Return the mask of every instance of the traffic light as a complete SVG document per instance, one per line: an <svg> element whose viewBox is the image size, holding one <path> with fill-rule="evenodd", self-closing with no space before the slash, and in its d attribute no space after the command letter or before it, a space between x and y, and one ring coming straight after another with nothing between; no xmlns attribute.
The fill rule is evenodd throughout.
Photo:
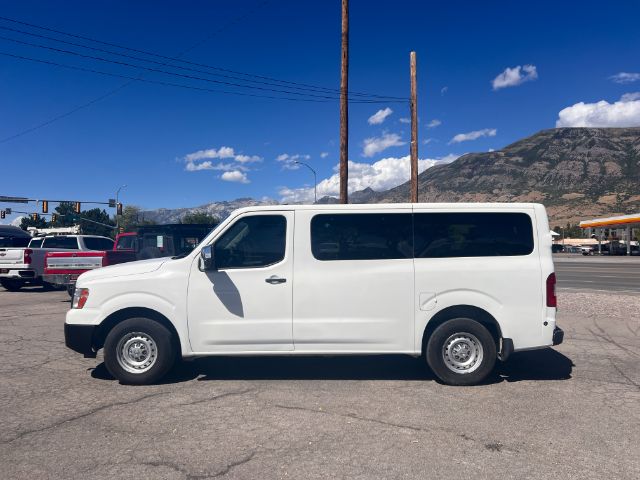
<svg viewBox="0 0 640 480"><path fill-rule="evenodd" d="M117 206L117 215L121 216L123 213L123 205L122 203L118 203Z"/></svg>
<svg viewBox="0 0 640 480"><path fill-rule="evenodd" d="M48 213L48 202L47 200L43 200L42 203L42 213L44 214Z"/></svg>
<svg viewBox="0 0 640 480"><path fill-rule="evenodd" d="M0 219L5 219L6 215L5 210L0 210Z"/></svg>
<svg viewBox="0 0 640 480"><path fill-rule="evenodd" d="M34 222L38 220L39 217L37 213L33 213L32 212L31 217Z"/></svg>
<svg viewBox="0 0 640 480"><path fill-rule="evenodd" d="M75 202L75 204L74 209L75 213L80 214L81 212L81 203L79 202Z"/></svg>
<svg viewBox="0 0 640 480"><path fill-rule="evenodd" d="M57 214L53 213L51 215L51 223L53 223L57 222L58 216Z"/></svg>

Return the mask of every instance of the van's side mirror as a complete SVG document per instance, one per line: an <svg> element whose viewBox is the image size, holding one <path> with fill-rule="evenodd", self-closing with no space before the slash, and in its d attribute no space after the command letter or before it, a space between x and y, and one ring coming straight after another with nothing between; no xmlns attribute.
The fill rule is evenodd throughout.
<svg viewBox="0 0 640 480"><path fill-rule="evenodd" d="M200 250L199 269L202 271L214 270L215 266L213 254L213 249L212 245L206 245Z"/></svg>

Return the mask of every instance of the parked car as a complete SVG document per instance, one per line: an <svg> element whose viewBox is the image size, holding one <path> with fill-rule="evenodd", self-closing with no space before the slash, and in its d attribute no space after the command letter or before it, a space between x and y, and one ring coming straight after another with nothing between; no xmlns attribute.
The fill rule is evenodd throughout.
<svg viewBox="0 0 640 480"><path fill-rule="evenodd" d="M90 270L133 261L141 259L178 255L190 252L211 230L213 226L207 225L179 224L141 226L137 232L130 232L118 234L115 241L103 246L108 248L97 248L89 252L48 252L45 258L44 281L65 287L72 297L76 281L80 275Z"/></svg>
<svg viewBox="0 0 640 480"><path fill-rule="evenodd" d="M0 283L6 290L15 291L27 285L50 285L43 280L46 252L63 251L82 251L93 250L106 247L111 248L113 240L105 237L85 235L59 235L32 238L26 248L0 248Z"/></svg>
<svg viewBox="0 0 640 480"><path fill-rule="evenodd" d="M459 386L480 383L492 370L497 357L505 361L512 352L550 346L562 342L564 332L556 326L555 274L551 251L552 239L544 206L537 204L440 204L270 206L244 208L234 212L195 248L184 255L123 264L87 272L79 277L73 301L65 322L66 346L91 358L103 347L106 368L123 383L146 384L159 380L171 368L177 356L186 358L213 355L307 355L394 354L423 355L434 373L445 383Z"/></svg>
<svg viewBox="0 0 640 480"><path fill-rule="evenodd" d="M18 248L27 247L32 237L26 232L18 227L7 225L0 225L0 248Z"/></svg>
<svg viewBox="0 0 640 480"><path fill-rule="evenodd" d="M594 253L598 252L597 246L589 245L585 246L581 246L580 248L582 255L586 256L596 254Z"/></svg>

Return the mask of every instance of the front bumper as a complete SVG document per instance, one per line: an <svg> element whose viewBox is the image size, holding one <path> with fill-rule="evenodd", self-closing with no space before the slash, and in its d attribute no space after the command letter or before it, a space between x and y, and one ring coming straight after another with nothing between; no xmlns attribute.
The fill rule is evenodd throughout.
<svg viewBox="0 0 640 480"><path fill-rule="evenodd" d="M81 325L64 323L65 345L72 350L83 354L85 358L96 358L96 352L93 347L94 334L97 327L93 325Z"/></svg>
<svg viewBox="0 0 640 480"><path fill-rule="evenodd" d="M554 346L559 345L563 342L564 336L564 332L561 328L556 326L554 329L553 334L553 344Z"/></svg>

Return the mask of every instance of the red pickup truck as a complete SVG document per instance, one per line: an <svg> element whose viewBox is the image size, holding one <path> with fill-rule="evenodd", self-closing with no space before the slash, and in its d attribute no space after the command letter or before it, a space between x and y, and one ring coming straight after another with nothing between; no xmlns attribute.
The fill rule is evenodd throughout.
<svg viewBox="0 0 640 480"><path fill-rule="evenodd" d="M48 252L45 256L43 281L60 286L66 286L70 295L72 295L78 276L86 271L102 267L136 260L136 252L128 249L117 248L120 234L116 239L112 250L93 251L55 252Z"/></svg>
<svg viewBox="0 0 640 480"><path fill-rule="evenodd" d="M46 254L45 258L44 281L58 285L66 286L69 294L73 295L76 279L84 272L98 268L137 260L178 255L191 251L211 230L216 225L182 224L171 224L169 225L152 225L139 227L137 232L131 232L118 234L112 250L80 252L51 252Z"/></svg>

